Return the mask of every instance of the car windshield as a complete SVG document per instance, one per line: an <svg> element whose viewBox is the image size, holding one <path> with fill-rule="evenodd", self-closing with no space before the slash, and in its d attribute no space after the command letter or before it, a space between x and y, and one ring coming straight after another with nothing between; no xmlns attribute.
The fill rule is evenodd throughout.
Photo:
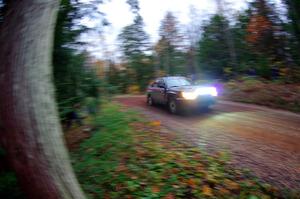
<svg viewBox="0 0 300 199"><path fill-rule="evenodd" d="M183 78L171 78L173 79L168 79L167 82L167 86L170 87L176 87L183 86L187 86L191 85L191 81L190 83L187 79Z"/></svg>

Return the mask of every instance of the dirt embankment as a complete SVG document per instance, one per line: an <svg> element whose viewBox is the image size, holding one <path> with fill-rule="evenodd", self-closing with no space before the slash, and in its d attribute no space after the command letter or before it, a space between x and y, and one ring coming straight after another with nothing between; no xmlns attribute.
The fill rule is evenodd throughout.
<svg viewBox="0 0 300 199"><path fill-rule="evenodd" d="M232 81L228 83L224 84L223 92L222 94L224 99L233 101L250 103L255 104L276 108L283 109L295 112L300 112L300 84L283 84L267 82L264 82L256 80L248 80L246 81Z"/></svg>

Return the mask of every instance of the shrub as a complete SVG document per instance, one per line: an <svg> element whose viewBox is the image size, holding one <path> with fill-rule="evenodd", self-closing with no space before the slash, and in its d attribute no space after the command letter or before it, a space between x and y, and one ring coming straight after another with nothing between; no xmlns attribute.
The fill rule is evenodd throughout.
<svg viewBox="0 0 300 199"><path fill-rule="evenodd" d="M129 94L139 94L140 92L140 87L137 85L132 85L128 87L127 92Z"/></svg>

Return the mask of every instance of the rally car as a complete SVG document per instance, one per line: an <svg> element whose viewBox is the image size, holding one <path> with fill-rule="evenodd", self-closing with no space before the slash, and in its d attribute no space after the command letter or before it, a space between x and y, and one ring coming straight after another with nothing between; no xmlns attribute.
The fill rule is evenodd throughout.
<svg viewBox="0 0 300 199"><path fill-rule="evenodd" d="M211 105L215 104L218 94L217 90L214 86L204 85L193 85L187 78L179 76L170 76L168 77L164 77L158 78L151 84L149 86L147 90L147 103L150 107L155 104L161 104L167 106L168 110L173 114L181 113L186 110L193 109L208 109Z"/></svg>

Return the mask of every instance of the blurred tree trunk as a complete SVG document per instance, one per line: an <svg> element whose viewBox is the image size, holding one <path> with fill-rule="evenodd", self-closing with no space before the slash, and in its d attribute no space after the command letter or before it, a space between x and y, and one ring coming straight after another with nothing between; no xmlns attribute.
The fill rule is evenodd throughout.
<svg viewBox="0 0 300 199"><path fill-rule="evenodd" d="M1 121L0 125L0 142L7 153L10 163L15 171L24 191L30 199L85 198L79 186L71 167L67 151L63 139L62 132L54 99L54 90L52 80L51 56L52 52L53 32L59 1L55 0L13 0L8 2L8 9L0 28L0 117Z"/></svg>

